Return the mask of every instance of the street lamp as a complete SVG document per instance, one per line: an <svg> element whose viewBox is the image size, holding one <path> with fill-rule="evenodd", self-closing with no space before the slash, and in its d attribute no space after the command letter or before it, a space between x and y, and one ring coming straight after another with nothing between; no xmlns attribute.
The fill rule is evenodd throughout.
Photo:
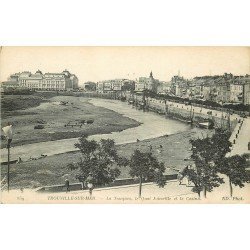
<svg viewBox="0 0 250 250"><path fill-rule="evenodd" d="M9 122L8 125L2 128L3 131L7 139L7 145L8 155L8 159L7 176L7 186L8 192L9 192L10 172L10 146L13 136L12 126Z"/></svg>

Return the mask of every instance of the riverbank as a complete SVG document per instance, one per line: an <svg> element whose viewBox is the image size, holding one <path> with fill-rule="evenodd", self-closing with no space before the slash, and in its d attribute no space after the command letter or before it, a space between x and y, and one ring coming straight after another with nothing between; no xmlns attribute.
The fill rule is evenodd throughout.
<svg viewBox="0 0 250 250"><path fill-rule="evenodd" d="M101 134L106 134L117 131L121 131L130 128L135 127L140 125L140 123L132 119L125 117L120 114L104 108L95 106L88 102L88 98L69 96L55 96L45 100L44 97L34 96L25 96L20 99L23 110L13 110L9 107L8 112L6 107L2 110L1 119L2 127L9 122L13 124L14 138L11 146L20 146L28 144L35 143L58 140L62 139L77 138L84 134L88 135ZM8 103L15 98L14 107L19 103L16 99L21 98L18 96L6 96ZM84 121L92 120L93 124L83 124L80 126L80 121ZM44 127L43 129L34 129L38 124ZM78 126L67 126L71 122L74 124L78 124ZM5 141L2 141L1 148L5 146ZM65 105L61 105L62 101Z"/></svg>
<svg viewBox="0 0 250 250"><path fill-rule="evenodd" d="M45 186L64 184L66 178L72 183L78 182L75 176L75 172L68 169L67 164L72 163L76 163L80 158L80 152L76 151L67 153L49 156L44 158L11 165L11 178L10 185L11 189L30 188L35 188ZM123 156L129 158L135 149L138 149L144 152L150 150L150 146L152 146L152 153L157 157L159 161L163 162L167 168L166 173L167 174L177 173L177 170L182 168L191 163L189 159L191 154L189 140L193 138L201 137L211 133L211 130L202 130L195 128L193 128L182 132L168 136L163 136L151 139L116 146L118 153ZM125 167L121 167L121 174L118 178L129 178L129 168ZM7 166L2 166L2 177L6 175ZM159 145L162 145L162 150L159 152Z"/></svg>
<svg viewBox="0 0 250 250"><path fill-rule="evenodd" d="M104 110L104 118L97 116L100 120L100 130L97 130L96 134L90 136L90 138L98 141L101 139L111 139L115 141L116 145L130 143L158 137L165 135L175 134L184 131L189 130L190 126L182 122L170 119L164 119L166 118L152 112L144 113L133 108L125 103L112 100L102 100L92 99L89 105ZM11 149L11 161L21 157L24 162L32 158L39 158L43 155L51 156L51 155L64 153L76 150L74 146L81 134L78 137L66 139L52 140L42 142L27 144L20 146L16 146ZM101 125L105 119L109 121L108 129L112 129L112 125L117 128L119 124L122 126L127 125L123 123L125 118L129 121L135 121L140 126L135 126L131 128L127 128L121 131L109 133L101 133L106 126ZM1 162L7 162L7 149L1 149ZM111 113L115 115L115 118L123 117L123 120L109 120L113 117L105 117ZM79 97L78 101L86 105L86 99ZM85 128L93 128L92 125L97 123L84 125ZM41 108L47 108L48 103L38 107ZM58 120L64 118L59 115ZM95 113L91 113L92 116L96 115ZM91 118L95 121L95 116ZM58 106L60 105L56 104L54 105ZM78 127L77 129L83 129Z"/></svg>

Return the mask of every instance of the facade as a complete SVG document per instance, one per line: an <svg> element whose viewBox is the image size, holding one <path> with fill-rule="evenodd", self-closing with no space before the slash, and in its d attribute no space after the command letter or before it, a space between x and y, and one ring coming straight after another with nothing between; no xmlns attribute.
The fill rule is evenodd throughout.
<svg viewBox="0 0 250 250"><path fill-rule="evenodd" d="M99 94L100 93L116 92L134 89L134 81L133 81L126 79L113 79L111 80L106 80L98 82L97 82L96 86L96 90Z"/></svg>
<svg viewBox="0 0 250 250"><path fill-rule="evenodd" d="M1 92L5 92L7 90L14 90L19 88L19 86L18 82L14 81L13 81L7 80L9 81L2 82L1 85Z"/></svg>
<svg viewBox="0 0 250 250"><path fill-rule="evenodd" d="M243 102L242 101L243 95L243 84L236 82L235 83L231 83L230 86L230 102L239 103Z"/></svg>
<svg viewBox="0 0 250 250"><path fill-rule="evenodd" d="M183 77L177 76L173 76L171 80L171 93L175 95L175 96L182 97L191 96L191 94L193 91L192 86L194 85L188 84L188 80Z"/></svg>
<svg viewBox="0 0 250 250"><path fill-rule="evenodd" d="M220 103L233 103L237 104L242 103L244 98L243 95L244 86L249 79L249 75L243 76L234 76L230 74L225 73L224 75L206 76L196 77L189 81L187 85L184 84L184 80L180 77L176 76L172 79L172 85L174 90L174 94L180 97L184 97L185 92L186 93L185 97L194 99L198 99L214 101Z"/></svg>
<svg viewBox="0 0 250 250"><path fill-rule="evenodd" d="M137 92L141 92L145 90L146 88L146 86L144 82L136 82L135 85L135 91Z"/></svg>
<svg viewBox="0 0 250 250"><path fill-rule="evenodd" d="M160 81L159 80L154 78L153 75L153 74L151 70L150 75L147 79L147 77L139 77L139 81L137 82L135 87L135 91L143 91L145 89L152 91L152 92L157 93L157 88L159 87L160 83Z"/></svg>
<svg viewBox="0 0 250 250"><path fill-rule="evenodd" d="M29 71L25 71L21 73L16 73L10 76L9 79L15 82L19 85L20 88L26 88L34 90L53 90L58 91L73 90L78 88L78 79L75 75L70 73L69 71L65 70L61 73L47 73L43 74L40 70L37 70L35 74L33 74Z"/></svg>
<svg viewBox="0 0 250 250"><path fill-rule="evenodd" d="M248 80L243 86L243 104L246 105L250 105L250 80Z"/></svg>
<svg viewBox="0 0 250 250"><path fill-rule="evenodd" d="M218 94L216 98L216 101L219 103L226 103L230 101L230 85L226 83L224 83L216 86Z"/></svg>
<svg viewBox="0 0 250 250"><path fill-rule="evenodd" d="M160 94L170 94L171 90L171 82L167 82L161 81L158 86L157 89L157 93Z"/></svg>

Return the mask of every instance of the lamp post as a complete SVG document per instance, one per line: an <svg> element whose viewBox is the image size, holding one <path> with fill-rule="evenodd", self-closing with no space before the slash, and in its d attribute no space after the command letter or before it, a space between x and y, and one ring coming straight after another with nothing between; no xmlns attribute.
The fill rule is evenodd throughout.
<svg viewBox="0 0 250 250"><path fill-rule="evenodd" d="M9 122L7 126L2 128L3 131L7 139L7 143L8 157L7 174L7 189L9 193L10 173L10 145L12 140L13 134L12 130L12 126Z"/></svg>
<svg viewBox="0 0 250 250"><path fill-rule="evenodd" d="M9 186L10 180L10 144L9 141L7 145L8 155L8 160L7 175L7 187L9 193L9 188L10 184Z"/></svg>

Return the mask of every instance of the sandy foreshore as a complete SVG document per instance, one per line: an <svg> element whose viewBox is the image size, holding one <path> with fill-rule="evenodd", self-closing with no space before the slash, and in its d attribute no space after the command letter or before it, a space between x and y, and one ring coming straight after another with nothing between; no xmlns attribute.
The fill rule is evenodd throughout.
<svg viewBox="0 0 250 250"><path fill-rule="evenodd" d="M122 141L117 146L118 153L129 158L135 149L143 151L148 151L152 146L152 152L160 161L164 162L168 172L172 172L183 167L189 163L190 151L189 139L199 136L205 136L212 131L207 130L203 130L196 128L192 128L187 124L177 121L165 118L153 113L143 113L142 111L134 110L129 106L125 103L116 102L121 105L127 105L122 111L121 114L117 114L119 110L119 105L114 105L114 101L111 101L112 110L106 111L109 107L102 108L105 112L104 115L111 114L124 118L120 123L127 119L141 125L136 127L125 130L117 135L125 134L118 138ZM11 188L36 188L42 186L59 184L64 183L66 176L72 182L76 182L75 173L69 170L67 164L78 161L80 157L80 152L70 152L66 153L53 155L44 158L11 165ZM121 168L121 174L119 178L129 178L129 169L125 168ZM2 176L4 176L6 171L6 166L2 166ZM105 100L96 100L101 106ZM142 134L136 132L140 127ZM85 106L84 98L80 100ZM73 141L70 145L74 150ZM158 150L160 145L162 145L162 150ZM106 136L115 135L113 133ZM32 109L38 110L38 107ZM139 137L139 141L135 140Z"/></svg>
<svg viewBox="0 0 250 250"><path fill-rule="evenodd" d="M95 106L88 102L88 98L69 96L56 96L46 100L37 105L40 99L33 103L33 107L30 100L34 100L34 95L33 98L22 98L28 102L27 105L23 105L24 109L18 110L9 110L3 109L1 115L1 122L2 126L6 125L9 122L13 124L14 138L11 146L20 146L28 144L35 143L80 137L83 134L89 135L109 133L135 127L140 125L140 123L132 119L125 117L118 113L104 108ZM80 126L64 126L71 122L75 124L82 120L91 120L95 121L91 124ZM12 100L18 104L17 99L21 97L17 96L11 96ZM42 129L34 129L34 127L39 124L45 127ZM5 147L5 141L2 141L1 148ZM65 102L65 105L60 105L61 101Z"/></svg>

